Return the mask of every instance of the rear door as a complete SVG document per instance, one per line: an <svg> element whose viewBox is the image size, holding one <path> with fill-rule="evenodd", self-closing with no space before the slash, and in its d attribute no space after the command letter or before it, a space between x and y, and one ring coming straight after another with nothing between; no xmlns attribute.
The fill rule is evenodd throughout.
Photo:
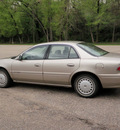
<svg viewBox="0 0 120 130"><path fill-rule="evenodd" d="M52 45L50 49L50 51L48 57L44 62L43 67L43 72L44 82L48 83L59 84L68 84L68 80L69 80L71 74L78 68L80 63L80 59L77 54L75 50L71 46L65 45Z"/></svg>

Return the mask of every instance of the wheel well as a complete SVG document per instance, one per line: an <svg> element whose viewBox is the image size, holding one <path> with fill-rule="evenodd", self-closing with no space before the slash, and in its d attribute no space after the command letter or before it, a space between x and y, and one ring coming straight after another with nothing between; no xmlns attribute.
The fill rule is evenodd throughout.
<svg viewBox="0 0 120 130"><path fill-rule="evenodd" d="M99 77L94 74L90 72L79 72L75 74L74 74L71 80L71 84L73 88L74 82L74 81L77 77L78 75L87 74L92 75L95 79L96 77L96 79L99 83L102 88L102 85L100 79L98 78Z"/></svg>
<svg viewBox="0 0 120 130"><path fill-rule="evenodd" d="M1 67L0 68L1 69L2 69L8 72L5 68Z"/></svg>
<svg viewBox="0 0 120 130"><path fill-rule="evenodd" d="M5 68L1 67L0 66L0 71L1 69L6 71L10 78L11 78L10 74L8 72Z"/></svg>

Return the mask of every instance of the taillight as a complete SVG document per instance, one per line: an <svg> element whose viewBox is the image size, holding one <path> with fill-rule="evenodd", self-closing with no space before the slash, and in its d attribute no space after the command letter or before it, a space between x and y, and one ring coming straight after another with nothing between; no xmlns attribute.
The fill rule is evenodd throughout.
<svg viewBox="0 0 120 130"><path fill-rule="evenodd" d="M120 67L118 67L117 70L120 71Z"/></svg>

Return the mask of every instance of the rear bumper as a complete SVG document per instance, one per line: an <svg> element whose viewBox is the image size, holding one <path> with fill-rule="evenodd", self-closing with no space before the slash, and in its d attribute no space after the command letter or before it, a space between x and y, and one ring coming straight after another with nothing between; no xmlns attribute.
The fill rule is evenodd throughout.
<svg viewBox="0 0 120 130"><path fill-rule="evenodd" d="M100 74L99 77L102 84L103 88L120 88L120 74Z"/></svg>

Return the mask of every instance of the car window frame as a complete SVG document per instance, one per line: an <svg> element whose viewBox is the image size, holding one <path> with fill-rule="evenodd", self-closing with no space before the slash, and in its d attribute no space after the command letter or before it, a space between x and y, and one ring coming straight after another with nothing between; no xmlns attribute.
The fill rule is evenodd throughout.
<svg viewBox="0 0 120 130"><path fill-rule="evenodd" d="M69 58L67 59L76 59L80 58L76 50L71 46L69 53ZM75 52L77 56L77 58L70 58L70 54L72 48Z"/></svg>
<svg viewBox="0 0 120 130"><path fill-rule="evenodd" d="M45 59L50 60L62 60L65 59L63 60L68 59L80 59L80 58L77 52L73 46L66 44L53 44L51 45L50 45L47 52L46 57ZM70 47L69 54L68 53L68 58L55 58L51 59L53 58L50 59L48 58L51 50L52 46L66 46ZM77 56L77 58L69 58L70 54L71 48L74 50Z"/></svg>
<svg viewBox="0 0 120 130"><path fill-rule="evenodd" d="M29 61L42 60L46 59L46 55L49 49L49 45L37 45L39 46L35 46L31 48L30 48L18 56L18 60L25 61ZM28 60L22 59L22 57L26 52L30 50L41 46L47 46L47 49L42 59L38 59L32 60L34 59ZM19 58L20 56L21 58Z"/></svg>

